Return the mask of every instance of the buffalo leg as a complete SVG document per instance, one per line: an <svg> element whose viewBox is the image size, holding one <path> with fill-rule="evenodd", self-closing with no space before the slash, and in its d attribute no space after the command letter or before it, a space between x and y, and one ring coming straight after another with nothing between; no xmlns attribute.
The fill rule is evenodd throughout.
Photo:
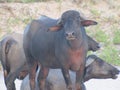
<svg viewBox="0 0 120 90"><path fill-rule="evenodd" d="M9 73L5 80L6 86L7 86L7 90L16 90L15 87L15 83L14 82L17 76L16 74L12 72L13 73Z"/></svg>
<svg viewBox="0 0 120 90"><path fill-rule="evenodd" d="M37 62L33 62L32 65L30 63L29 66L30 70L29 68L29 74L30 86L31 90L35 90L35 80L36 72Z"/></svg>
<svg viewBox="0 0 120 90"><path fill-rule="evenodd" d="M68 90L72 90L72 83L70 77L69 70L67 69L62 69L63 76L65 80L65 82L67 86Z"/></svg>
<svg viewBox="0 0 120 90"><path fill-rule="evenodd" d="M30 53L30 51L25 49L28 49L24 47L24 50L27 62L29 70L28 68L29 76L29 78L30 90L35 90L35 79L36 73L37 61L35 60L34 59ZM23 47L25 45L27 48L28 46L26 46L27 41L26 43L23 43Z"/></svg>
<svg viewBox="0 0 120 90"><path fill-rule="evenodd" d="M38 79L37 77L38 82L39 86L38 84L40 90L45 90L45 82L49 72L49 68L48 68L41 66L41 68L39 72Z"/></svg>
<svg viewBox="0 0 120 90"><path fill-rule="evenodd" d="M4 74L4 80L6 85L7 85L6 80L6 79L8 76L8 71L7 70L3 70Z"/></svg>
<svg viewBox="0 0 120 90"><path fill-rule="evenodd" d="M76 72L76 90L84 90L82 88L84 84L83 85L83 80L84 76L83 78L84 74L84 68L81 67L79 71Z"/></svg>

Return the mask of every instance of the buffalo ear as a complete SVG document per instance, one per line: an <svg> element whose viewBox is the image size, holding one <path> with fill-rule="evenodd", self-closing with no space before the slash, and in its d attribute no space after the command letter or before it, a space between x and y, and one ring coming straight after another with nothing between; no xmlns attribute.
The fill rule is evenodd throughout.
<svg viewBox="0 0 120 90"><path fill-rule="evenodd" d="M84 26L96 25L98 23L96 21L90 20L84 20L80 22L82 23L81 24Z"/></svg>
<svg viewBox="0 0 120 90"><path fill-rule="evenodd" d="M50 26L52 27L48 28L48 31L57 31L61 30L62 26L58 25L54 25L56 26Z"/></svg>

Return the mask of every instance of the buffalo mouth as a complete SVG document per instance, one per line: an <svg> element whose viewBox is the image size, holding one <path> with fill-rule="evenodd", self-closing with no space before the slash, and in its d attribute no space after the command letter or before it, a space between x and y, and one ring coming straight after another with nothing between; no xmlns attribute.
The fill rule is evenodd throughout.
<svg viewBox="0 0 120 90"><path fill-rule="evenodd" d="M118 73L119 75L120 71L115 71L117 72L111 73L112 79L117 79L118 77Z"/></svg>
<svg viewBox="0 0 120 90"><path fill-rule="evenodd" d="M74 36L67 36L66 39L69 40L75 40L77 38Z"/></svg>
<svg viewBox="0 0 120 90"><path fill-rule="evenodd" d="M112 74L112 79L117 79L118 78L118 74L114 74L113 76Z"/></svg>
<svg viewBox="0 0 120 90"><path fill-rule="evenodd" d="M93 51L96 51L100 49L100 47L98 46L95 47L97 48L93 48Z"/></svg>
<svg viewBox="0 0 120 90"><path fill-rule="evenodd" d="M118 77L119 76L116 75L112 76L112 79L117 79Z"/></svg>

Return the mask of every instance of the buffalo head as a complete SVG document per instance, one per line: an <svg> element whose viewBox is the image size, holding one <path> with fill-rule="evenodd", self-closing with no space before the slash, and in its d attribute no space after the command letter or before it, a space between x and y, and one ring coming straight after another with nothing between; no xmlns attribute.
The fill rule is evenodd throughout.
<svg viewBox="0 0 120 90"><path fill-rule="evenodd" d="M49 31L55 31L64 30L64 34L67 40L72 40L82 37L81 34L84 28L84 26L87 27L85 26L95 25L98 23L96 21L88 20L81 19L80 13L76 11L72 10L70 10L65 12L64 12L61 17L58 21L56 25L49 28Z"/></svg>
<svg viewBox="0 0 120 90"><path fill-rule="evenodd" d="M90 80L88 79L95 78L104 79L109 78L116 79L118 74L119 74L120 71L118 69L111 65L106 62L100 58L95 55L90 55L87 57L86 64L86 68L85 81Z"/></svg>

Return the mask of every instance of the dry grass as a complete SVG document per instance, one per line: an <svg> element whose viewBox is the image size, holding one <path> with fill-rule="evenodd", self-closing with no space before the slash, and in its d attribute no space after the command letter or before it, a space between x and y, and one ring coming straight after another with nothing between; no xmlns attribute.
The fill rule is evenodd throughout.
<svg viewBox="0 0 120 90"><path fill-rule="evenodd" d="M49 2L31 3L26 4L16 3L1 3L0 6L0 17L1 23L0 21L1 28L0 26L0 31L5 32L9 31L7 30L16 31L20 31L24 30L24 28L29 21L31 21L31 19L39 18L41 14L44 14L51 17L56 18L60 17L61 13L62 13L67 10L72 9L74 9L83 12L86 17L90 19L94 19L94 20L98 21L99 25L102 29L103 31L107 31L109 34L113 34L109 32L113 31L111 29L113 25L118 27L119 28L120 28L119 24L120 14L120 9L117 8L120 8L120 5L117 5L118 2L119 4L119 0L115 3L116 7L112 8L110 7L112 6L107 3L102 1L98 3L93 5L92 3L86 1L80 4L73 3L65 0L66 1L58 2L51 1Z"/></svg>

